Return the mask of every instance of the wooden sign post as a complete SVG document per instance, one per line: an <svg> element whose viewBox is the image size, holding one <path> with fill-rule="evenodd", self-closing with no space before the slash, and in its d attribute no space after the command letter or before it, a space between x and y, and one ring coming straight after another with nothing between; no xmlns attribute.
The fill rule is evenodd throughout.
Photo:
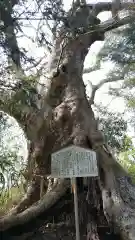
<svg viewBox="0 0 135 240"><path fill-rule="evenodd" d="M97 161L95 152L85 148L79 147L73 145L71 146L63 149L52 154L51 165L51 176L55 178L71 178L71 183L74 195L74 200L75 218L76 236L76 240L80 240L79 224L78 203L77 189L76 178L79 177L89 177L98 176Z"/></svg>
<svg viewBox="0 0 135 240"><path fill-rule="evenodd" d="M78 200L77 189L76 178L71 178L71 184L73 189L74 199L74 204L75 216L75 220L76 234L76 240L80 240L80 236L79 225L79 220L78 205Z"/></svg>

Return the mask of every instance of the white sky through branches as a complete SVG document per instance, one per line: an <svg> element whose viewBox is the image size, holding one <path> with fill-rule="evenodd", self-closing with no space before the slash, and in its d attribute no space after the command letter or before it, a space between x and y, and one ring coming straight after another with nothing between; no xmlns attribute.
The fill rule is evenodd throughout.
<svg viewBox="0 0 135 240"><path fill-rule="evenodd" d="M118 86L118 83L113 83L111 84L105 84L96 94L95 100L98 105L101 101L105 107L109 105L110 109L117 112L118 111L123 112L125 108L124 100L119 98L112 100L112 96L108 96L107 92L110 85L114 87L114 86ZM97 84L99 81L103 79L112 67L112 65L110 62L106 62L102 67L103 69L99 71L94 72L90 74L85 74L84 79L85 84L86 82L87 88L87 93L90 94L90 84L88 84L88 80L90 80L93 84ZM44 47L40 47L29 39L25 37L21 37L23 38L18 38L19 46L19 47L23 47L33 56L39 58L45 55L45 51L46 52ZM100 50L104 43L105 42L95 42L92 46L87 57L86 58L85 63L85 67L90 67L95 62L96 58L96 56ZM28 21L27 25L25 20L24 22L27 27L23 27L23 29L25 33L25 35L28 35L30 39L31 38L35 39L36 35L36 30L34 30L38 24L37 20L31 21L31 28ZM103 21L107 20L111 16L110 12L103 12L99 14L100 20ZM72 0L64 0L65 9L67 10L69 9L72 2ZM89 0L88 0L87 3L94 2ZM31 1L31 0L27 1L30 5ZM96 0L95 3L100 1ZM32 4L31 7L32 9ZM46 33L46 28L45 31Z"/></svg>
<svg viewBox="0 0 135 240"><path fill-rule="evenodd" d="M18 38L19 47L25 48L29 52L31 56L34 56L34 58L40 58L44 56L46 52L45 47L41 47L35 42L31 40L31 38L35 39L36 37L36 29L38 25L39 21L33 20L35 21L23 21L24 28L23 26L22 28L25 35L25 37L21 32L22 37ZM101 104L106 108L107 106L111 110L115 112L118 112L123 113L125 110L125 104L123 99L109 96L107 92L108 92L109 86L111 86L115 87L119 86L119 85L118 81L117 83L108 83L103 85L97 92L95 97L95 101L97 104ZM89 74L85 74L84 77L84 82L86 85L86 91L88 95L90 95L91 89L89 82L90 81L94 84L96 84L103 79L106 75L111 70L113 66L111 62L107 62L102 65L102 70L96 71ZM95 42L91 47L89 53L86 58L85 63L85 67L89 67L95 63L97 54L103 46L104 42ZM109 12L103 12L101 13L100 13L98 17L99 17L101 21L104 21L111 17L111 13ZM64 0L64 5L66 10L68 10L69 9L72 2L72 0ZM27 5L30 5L31 12L34 9L33 4L34 4L32 0L29 0ZM94 2L99 2L98 0L94 1L92 1L88 0L87 3ZM21 12L24 10L21 8L19 8L19 11ZM46 34L46 27L44 27L44 30ZM29 36L29 40L26 36L26 35ZM131 134L133 137L133 132ZM102 1L105 2L105 0Z"/></svg>
<svg viewBox="0 0 135 240"><path fill-rule="evenodd" d="M105 84L96 92L95 101L98 104L102 104L105 108L109 106L110 111L123 113L125 110L125 103L123 99L114 97L108 95L108 90L110 86L113 87L119 87L119 82L115 82L117 83L109 83ZM91 74L85 74L84 77L84 82L86 85L86 91L90 96L91 89L90 84L87 82L91 81L94 84L96 84L103 79L112 68L113 66L111 62L107 62L102 65L102 70L90 73ZM46 51L44 47L38 47L36 43L25 37L23 37L18 39L19 43L19 46L24 47L28 50L32 56L40 58L40 57L44 56ZM95 42L91 47L89 53L86 58L85 63L85 67L89 67L94 64L97 55L104 43L105 42ZM34 29L38 24L39 23L35 20L31 22L31 26L33 27L28 26L29 22L27 22L27 27L23 28L26 35L30 35L28 36L34 38L36 37L36 32ZM111 13L109 12L103 12L98 15L101 21L104 21L111 17ZM72 0L64 0L64 6L67 11L70 7L72 2ZM96 3L100 1L101 2L109 2L111 1L101 0L103 1L98 0L94 1L95 0L87 0L87 3L94 2ZM29 6L31 3L31 9L33 6L32 0L29 0L28 2ZM125 118L127 119L127 114L125 114ZM45 33L46 33L46 28L44 29ZM24 21L25 23L25 27L26 25L26 21ZM133 132L131 134L133 137Z"/></svg>

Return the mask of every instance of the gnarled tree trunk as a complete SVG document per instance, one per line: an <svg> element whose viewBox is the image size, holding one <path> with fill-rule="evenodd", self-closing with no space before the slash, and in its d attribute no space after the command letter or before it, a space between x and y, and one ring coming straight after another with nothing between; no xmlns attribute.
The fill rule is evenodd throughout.
<svg viewBox="0 0 135 240"><path fill-rule="evenodd" d="M46 178L50 173L51 153L72 144L77 146L81 146L85 148L93 149L97 154L99 173L99 178L88 178L88 187L87 192L80 191L79 198L81 236L90 240L96 240L101 239L100 226L103 222L108 225L111 229L120 233L121 238L131 240L135 239L135 196L134 192L135 188L130 181L126 173L112 156L104 142L104 138L98 129L91 106L86 97L85 87L82 78L84 62L85 58L92 43L103 38L103 31L99 31L96 26L100 21L94 16L90 16L89 6L84 6L79 9L80 16L78 20L75 15L73 19L83 29L83 33L76 34L71 28L69 36L67 27L62 27L57 39L55 39L55 45L48 71L49 75L45 80L48 85L48 89L47 94L43 94L43 111L46 106L49 106L49 111L47 116L38 124L39 128L35 129L36 135L31 141L31 148L29 156L32 160L36 162L36 167L34 170L34 175L31 181L32 183L26 195L25 199L8 215L0 219L0 229L5 234L11 227L30 222L37 217L44 213L44 221L46 224L53 211L53 216L60 222L56 209L62 209L66 199L67 195L71 197L66 205L71 207L70 215L72 215L70 221L64 221L63 225L67 224L67 226L72 228L74 225L73 202L71 195L68 191L70 188L70 182L66 179L58 179L48 188L44 196L40 201L40 182L38 176L42 175ZM81 20L84 19L83 26ZM62 206L58 206L61 201Z"/></svg>

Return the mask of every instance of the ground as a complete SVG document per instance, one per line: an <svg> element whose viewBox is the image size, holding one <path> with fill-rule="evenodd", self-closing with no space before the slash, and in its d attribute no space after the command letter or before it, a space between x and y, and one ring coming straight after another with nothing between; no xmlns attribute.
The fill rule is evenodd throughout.
<svg viewBox="0 0 135 240"><path fill-rule="evenodd" d="M0 233L1 237L2 240L58 240L71 240L75 239L75 232L74 215L73 194L71 193L71 189L69 189L66 193L52 208L45 212L40 215L34 219L22 225L13 227L6 231ZM86 226L87 212L86 205L82 203L85 201L87 193L86 189L82 189L82 185L78 191L79 193L79 206L84 211L84 215L80 223L80 228L81 240L85 239L92 240L97 240L88 238L86 231ZM99 222L98 227L98 231L100 238L100 240L120 240L120 237L114 234L115 233L110 233L110 226L109 228L106 221L102 222L102 225L100 221ZM80 212L81 212L80 208L79 207ZM93 214L94 216L94 212L93 210Z"/></svg>

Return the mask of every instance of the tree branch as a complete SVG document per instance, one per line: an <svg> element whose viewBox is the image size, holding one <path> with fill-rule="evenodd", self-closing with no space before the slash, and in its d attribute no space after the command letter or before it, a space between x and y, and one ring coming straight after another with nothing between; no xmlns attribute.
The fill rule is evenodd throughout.
<svg viewBox="0 0 135 240"><path fill-rule="evenodd" d="M130 23L134 21L135 21L135 13L134 15L130 15L118 20L118 21L114 19L113 18L103 22L104 23L101 23L95 26L95 29L93 29L82 34L80 35L87 35L92 34L97 32L98 34L98 32L103 34L104 33L106 32L117 28Z"/></svg>
<svg viewBox="0 0 135 240"><path fill-rule="evenodd" d="M19 3L19 0L12 0L10 1L12 6L13 7Z"/></svg>
<svg viewBox="0 0 135 240"><path fill-rule="evenodd" d="M135 21L135 15L129 15L131 16L127 16L117 21L113 19L108 20L100 24L99 23L99 27L98 30L95 31L102 31L104 32L109 31L122 26L130 23L134 21Z"/></svg>
<svg viewBox="0 0 135 240"><path fill-rule="evenodd" d="M94 4L96 3L91 3L86 6L89 6L94 11L95 15L98 15L100 12L105 11L111 11L112 9L113 3L111 2L97 2L99 3ZM135 10L135 5L134 1L130 2L121 2L119 6L119 11L124 9L129 10Z"/></svg>
<svg viewBox="0 0 135 240"><path fill-rule="evenodd" d="M95 71L98 70L98 66L96 65L93 66L88 68L86 68L83 70L83 74L87 74Z"/></svg>
<svg viewBox="0 0 135 240"><path fill-rule="evenodd" d="M92 91L90 100L90 104L94 104L94 100L95 96L97 90L102 87L105 83L109 83L119 81L125 80L125 74L126 74L128 70L128 66L125 66L122 70L122 72L118 70L115 70L115 72L113 71L108 74L109 76L106 78L102 80L96 85L94 85L90 82L89 82L91 85Z"/></svg>
<svg viewBox="0 0 135 240"><path fill-rule="evenodd" d="M90 100L90 104L94 104L94 100L95 96L97 90L102 87L105 83L114 82L122 80L124 80L123 77L124 79L124 75L120 76L117 76L113 78L109 78L101 80L97 85L92 85L92 84L91 82L92 88L92 92Z"/></svg>

